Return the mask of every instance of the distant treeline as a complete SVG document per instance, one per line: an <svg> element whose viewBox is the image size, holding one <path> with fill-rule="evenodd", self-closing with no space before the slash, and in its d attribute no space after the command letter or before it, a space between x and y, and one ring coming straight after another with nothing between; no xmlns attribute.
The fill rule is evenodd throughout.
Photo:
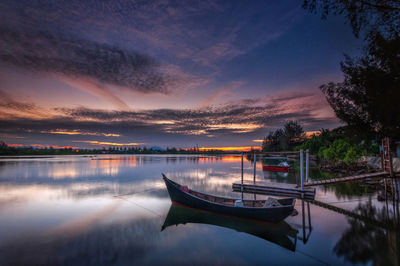
<svg viewBox="0 0 400 266"><path fill-rule="evenodd" d="M23 147L12 147L8 146L5 142L0 141L0 155L62 155L97 154L219 154L236 153L217 150L213 150L201 151L197 148L183 149L173 147L171 148L162 149L156 148L158 149L143 147L104 147L100 149L79 149L68 147L70 148L55 148L51 147L45 148Z"/></svg>

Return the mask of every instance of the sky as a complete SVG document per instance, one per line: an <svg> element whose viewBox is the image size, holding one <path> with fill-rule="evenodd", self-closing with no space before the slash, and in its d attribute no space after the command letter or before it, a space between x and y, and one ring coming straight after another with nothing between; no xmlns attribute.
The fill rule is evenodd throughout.
<svg viewBox="0 0 400 266"><path fill-rule="evenodd" d="M100 148L110 146L208 147L259 146L257 141L290 120L297 120L307 132L341 125L318 87L330 81L338 82L344 79L339 66L345 54L355 56L361 53L361 41L355 38L345 18L336 15L322 21L319 14L312 14L301 8L302 1L293 0L217 1L204 0L200 1L125 1L121 0L105 1L92 0L44 1L2 0L0 7L0 139L11 146Z"/></svg>

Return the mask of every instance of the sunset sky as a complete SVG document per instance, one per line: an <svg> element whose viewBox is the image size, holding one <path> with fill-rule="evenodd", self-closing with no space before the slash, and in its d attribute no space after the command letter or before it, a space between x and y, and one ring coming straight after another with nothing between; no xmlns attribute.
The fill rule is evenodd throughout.
<svg viewBox="0 0 400 266"><path fill-rule="evenodd" d="M323 83L342 80L339 62L344 59L343 54L356 55L360 53L361 41L354 37L349 26L342 17L330 17L326 20L301 8L302 1L206 1L120 1L28 1L2 0L0 6L0 139L15 146L70 146L84 148L99 148L112 145L132 146L189 147L260 146L257 140L283 125L287 120L297 120L308 131L337 127L339 123L318 87Z"/></svg>

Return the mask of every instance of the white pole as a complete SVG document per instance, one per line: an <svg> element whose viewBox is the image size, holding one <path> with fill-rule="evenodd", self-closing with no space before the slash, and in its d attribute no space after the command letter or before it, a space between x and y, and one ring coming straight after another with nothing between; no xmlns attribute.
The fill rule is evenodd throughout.
<svg viewBox="0 0 400 266"><path fill-rule="evenodd" d="M256 158L256 154L254 151L254 157L253 155L254 163L254 173L253 180L255 184L256 176L256 162L257 162Z"/></svg>
<svg viewBox="0 0 400 266"><path fill-rule="evenodd" d="M303 174L303 151L301 148L300 153L300 172L301 186L301 190L303 190L303 177L304 179Z"/></svg>
<svg viewBox="0 0 400 266"><path fill-rule="evenodd" d="M309 151L307 148L306 153L306 175L305 173L306 177L306 182L308 182L309 174Z"/></svg>
<svg viewBox="0 0 400 266"><path fill-rule="evenodd" d="M241 155L241 185L243 185L243 152Z"/></svg>
<svg viewBox="0 0 400 266"><path fill-rule="evenodd" d="M241 196L242 202L243 200L243 156L244 156L242 151L241 158L241 193L242 191Z"/></svg>

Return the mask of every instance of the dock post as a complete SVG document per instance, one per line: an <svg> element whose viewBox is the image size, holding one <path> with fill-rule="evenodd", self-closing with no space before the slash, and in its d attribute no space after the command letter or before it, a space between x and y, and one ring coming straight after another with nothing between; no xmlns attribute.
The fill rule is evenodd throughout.
<svg viewBox="0 0 400 266"><path fill-rule="evenodd" d="M242 191L241 197L243 201L243 159L244 155L242 151L241 156L241 193Z"/></svg>
<svg viewBox="0 0 400 266"><path fill-rule="evenodd" d="M304 173L303 168L303 149L301 149L300 152L300 174L301 190L303 190L304 189L303 182L304 177L303 174Z"/></svg>
<svg viewBox="0 0 400 266"><path fill-rule="evenodd" d="M243 156L244 156L242 152L241 157L241 184L243 187Z"/></svg>
<svg viewBox="0 0 400 266"><path fill-rule="evenodd" d="M256 179L256 154L254 151L254 157L253 155L254 163L254 170L253 179L253 183L255 183Z"/></svg>
<svg viewBox="0 0 400 266"><path fill-rule="evenodd" d="M308 182L309 174L309 151L307 148L306 153L306 175L305 173L306 178L306 182Z"/></svg>

